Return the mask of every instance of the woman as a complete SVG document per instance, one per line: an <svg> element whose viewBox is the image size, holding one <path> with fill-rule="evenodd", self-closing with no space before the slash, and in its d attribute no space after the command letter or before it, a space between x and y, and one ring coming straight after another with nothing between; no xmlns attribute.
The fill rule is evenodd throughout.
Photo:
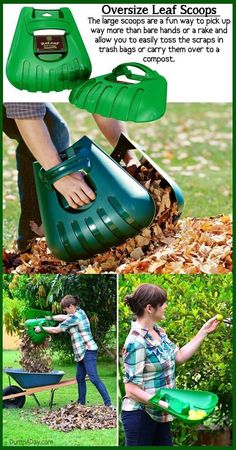
<svg viewBox="0 0 236 450"><path fill-rule="evenodd" d="M86 373L90 380L95 386L103 399L104 405L112 407L110 397L104 384L98 376L96 364L98 347L92 336L90 326L89 320L86 314L79 306L80 301L78 296L67 295L60 301L61 308L65 311L67 315L60 314L45 318L60 322L59 326L53 327L42 327L47 333L55 334L68 331L71 335L71 339L75 360L77 364L76 378L78 385L78 403L84 405L86 402ZM36 327L35 329L36 333L41 331L40 327Z"/></svg>
<svg viewBox="0 0 236 450"><path fill-rule="evenodd" d="M214 331L219 323L215 317L207 321L189 343L180 348L169 340L164 330L155 324L165 318L164 313L167 303L167 293L157 285L143 284L138 287L133 294L125 296L125 302L136 316L136 320L133 324L130 332L125 342L123 350L123 357L125 369L125 379L124 379L126 395L123 400L122 407L122 418L125 434L125 446L172 446L170 423L173 419L169 414L156 409L149 403L149 399L161 388L175 388L175 365L184 363L190 359L198 349L208 334Z"/></svg>

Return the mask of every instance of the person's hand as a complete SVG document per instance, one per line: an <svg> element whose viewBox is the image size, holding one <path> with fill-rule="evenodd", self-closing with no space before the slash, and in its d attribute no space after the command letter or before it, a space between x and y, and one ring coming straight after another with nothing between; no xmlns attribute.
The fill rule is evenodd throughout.
<svg viewBox="0 0 236 450"><path fill-rule="evenodd" d="M64 196L68 203L72 208L76 209L83 205L88 204L95 199L95 194L85 181L82 172L76 172L66 176L58 180L54 183L54 187Z"/></svg>
<svg viewBox="0 0 236 450"><path fill-rule="evenodd" d="M218 325L219 325L220 321L216 319L216 316L207 321L202 327L199 332L199 333L205 335L206 337L209 333L214 332Z"/></svg>
<svg viewBox="0 0 236 450"><path fill-rule="evenodd" d="M34 330L36 333L40 333L41 332L41 328L38 326L37 325L34 329Z"/></svg>
<svg viewBox="0 0 236 450"><path fill-rule="evenodd" d="M52 320L52 316L45 316L45 319L48 320Z"/></svg>

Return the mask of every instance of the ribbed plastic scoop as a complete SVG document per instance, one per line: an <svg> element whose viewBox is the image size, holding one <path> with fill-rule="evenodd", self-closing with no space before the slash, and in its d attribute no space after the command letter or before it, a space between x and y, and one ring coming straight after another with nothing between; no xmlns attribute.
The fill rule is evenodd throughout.
<svg viewBox="0 0 236 450"><path fill-rule="evenodd" d="M29 7L24 7L21 11L11 46L7 62L6 71L8 79L12 85L21 90L26 90L32 92L42 91L46 93L52 91L61 91L65 89L72 89L76 84L79 79L85 79L89 78L91 71L91 63L75 21L69 8L64 8L52 10L46 10L36 9ZM51 31L57 32L56 36Z"/></svg>
<svg viewBox="0 0 236 450"><path fill-rule="evenodd" d="M166 110L167 83L164 77L160 75L155 71L142 64L132 62L119 65L110 73L93 78L86 81L79 81L76 86L72 91L69 98L70 102L79 108L84 109L91 113L96 113L103 116L124 121L143 122L148 122L156 120L163 116ZM143 74L136 74L131 71L130 67L142 70ZM128 81L119 81L120 76L125 76ZM138 83L131 83L134 79Z"/></svg>

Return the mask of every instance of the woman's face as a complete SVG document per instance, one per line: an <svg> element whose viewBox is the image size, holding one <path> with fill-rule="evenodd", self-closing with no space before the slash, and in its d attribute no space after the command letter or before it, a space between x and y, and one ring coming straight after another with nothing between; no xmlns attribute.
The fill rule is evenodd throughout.
<svg viewBox="0 0 236 450"><path fill-rule="evenodd" d="M72 314L76 312L76 308L75 306L71 304L72 305L67 306L69 307L64 307L63 309L66 313L67 314Z"/></svg>
<svg viewBox="0 0 236 450"><path fill-rule="evenodd" d="M166 318L165 317L164 313L167 306L167 302L163 303L165 304L159 305L158 305L156 309L152 308L153 312L152 316L153 320L157 322L162 320Z"/></svg>

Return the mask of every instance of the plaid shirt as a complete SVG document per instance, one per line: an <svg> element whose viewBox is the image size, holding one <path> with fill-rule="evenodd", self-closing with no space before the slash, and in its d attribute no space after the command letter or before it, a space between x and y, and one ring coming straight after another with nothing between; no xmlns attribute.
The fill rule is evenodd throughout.
<svg viewBox="0 0 236 450"><path fill-rule="evenodd" d="M125 342L123 350L123 357L125 369L125 374L124 383L131 382L140 386L146 392L155 395L159 388L175 388L175 353L179 348L169 340L164 330L158 326L154 326L154 328L160 336L160 343L153 340L147 329L141 327L138 322L133 322L131 330ZM126 411L131 411L141 409L145 409L148 414L157 422L168 422L173 420L172 416L162 411L135 401L125 396L122 405L122 409Z"/></svg>
<svg viewBox="0 0 236 450"><path fill-rule="evenodd" d="M95 342L91 333L90 324L89 320L85 312L80 308L78 308L75 314L71 314L68 318L59 324L59 326L63 331L67 331L71 334L71 339L74 355L75 361L79 362L83 359L85 354L86 350L97 350L98 348Z"/></svg>
<svg viewBox="0 0 236 450"><path fill-rule="evenodd" d="M19 102L17 103L4 103L4 105L6 109L6 114L7 118L14 119L43 119L46 113L46 108L47 104L45 103L33 103Z"/></svg>

